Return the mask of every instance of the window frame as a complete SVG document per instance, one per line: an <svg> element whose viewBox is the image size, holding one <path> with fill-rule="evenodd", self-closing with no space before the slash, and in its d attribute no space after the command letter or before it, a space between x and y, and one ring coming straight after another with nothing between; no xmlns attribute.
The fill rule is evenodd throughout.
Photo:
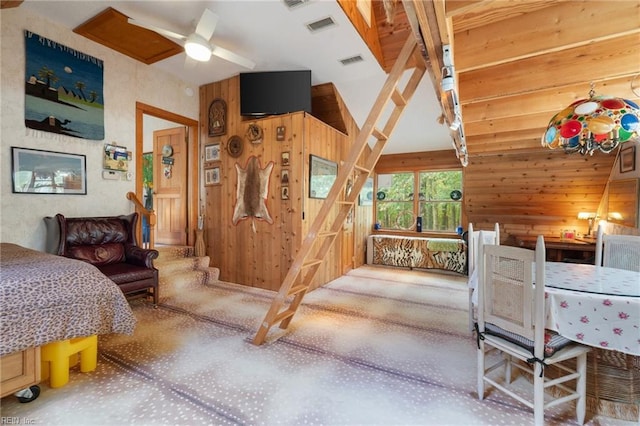
<svg viewBox="0 0 640 426"><path fill-rule="evenodd" d="M376 173L374 184L375 184L374 193L375 193L373 215L374 213L374 223L379 224L378 217L378 205L381 201L376 197L379 190L379 177L382 175L413 174L413 193L420 193L420 174L425 173L452 172L460 172L460 186L459 190L462 192L463 186L464 174L462 168L450 167L452 168L434 169L406 170L386 171ZM456 230L438 231L440 230L426 230L423 228L422 232L417 232L416 227L417 218L420 214L420 196L414 196L412 201L413 223L411 227L405 229L399 228L380 227L376 226L376 231L384 233L414 234L419 235L430 234L440 236L457 236ZM464 197L457 201L439 200L434 200L434 202L444 201L458 203L460 211L459 225L461 225L464 218L464 210L463 205ZM390 202L403 202L403 200L394 200ZM386 203L391 201L382 201Z"/></svg>

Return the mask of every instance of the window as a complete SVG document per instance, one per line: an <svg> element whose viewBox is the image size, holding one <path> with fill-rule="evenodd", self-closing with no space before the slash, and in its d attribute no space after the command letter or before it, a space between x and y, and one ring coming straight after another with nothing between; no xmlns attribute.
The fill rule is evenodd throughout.
<svg viewBox="0 0 640 426"><path fill-rule="evenodd" d="M376 220L383 229L416 230L416 220L417 216L422 216L422 231L455 232L457 227L461 224L461 203L462 171L422 171L418 172L407 172L378 175L376 211Z"/></svg>

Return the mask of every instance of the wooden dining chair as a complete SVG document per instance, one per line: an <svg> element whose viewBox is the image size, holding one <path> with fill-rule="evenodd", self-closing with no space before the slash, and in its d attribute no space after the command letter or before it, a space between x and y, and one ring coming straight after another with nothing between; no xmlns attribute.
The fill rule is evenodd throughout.
<svg viewBox="0 0 640 426"><path fill-rule="evenodd" d="M535 425L544 425L544 409L576 399L576 411L578 423L583 425L586 411L586 365L589 348L547 331L545 327L545 249L543 237L539 235L535 251L518 247L480 244L478 263L479 274L478 293L478 311L477 390L480 401L485 397L485 383L490 385L533 409ZM524 372L528 377L522 379L525 384L514 385L512 374L515 370ZM555 365L553 378L547 377L547 366ZM561 392L544 392L553 387ZM496 357L492 353L497 351L501 356ZM564 363L576 359L575 363ZM497 371L504 371L502 376ZM528 386L533 381L533 388ZM536 280L534 284L534 268Z"/></svg>
<svg viewBox="0 0 640 426"><path fill-rule="evenodd" d="M500 245L500 232L499 223L495 223L493 231L474 231L473 224L469 222L468 233L468 283L469 293L468 308L469 312L468 316L469 330L473 332L476 319L475 309L474 308L477 297L474 296L474 288L477 287L477 262L480 237L482 232L484 244L491 244Z"/></svg>

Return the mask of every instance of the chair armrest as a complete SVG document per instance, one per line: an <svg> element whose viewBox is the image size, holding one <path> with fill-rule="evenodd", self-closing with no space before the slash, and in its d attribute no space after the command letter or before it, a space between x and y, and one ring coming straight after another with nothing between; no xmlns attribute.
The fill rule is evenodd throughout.
<svg viewBox="0 0 640 426"><path fill-rule="evenodd" d="M146 249L136 246L131 245L127 245L125 248L125 255L127 263L134 264L140 266L144 266L149 268L153 268L153 259L156 259L159 255L159 251L151 249Z"/></svg>

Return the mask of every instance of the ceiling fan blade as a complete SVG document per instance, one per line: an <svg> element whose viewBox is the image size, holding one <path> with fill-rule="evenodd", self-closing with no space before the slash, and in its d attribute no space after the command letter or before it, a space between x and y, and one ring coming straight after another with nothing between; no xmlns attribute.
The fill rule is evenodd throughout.
<svg viewBox="0 0 640 426"><path fill-rule="evenodd" d="M230 62L235 63L249 69L253 69L256 64L252 61L228 50L211 44L212 54Z"/></svg>
<svg viewBox="0 0 640 426"><path fill-rule="evenodd" d="M128 23L134 25L153 31L161 35L171 38L177 39L183 41L187 40L187 36L168 30L145 23L136 20L128 17Z"/></svg>
<svg viewBox="0 0 640 426"><path fill-rule="evenodd" d="M217 24L218 20L218 16L216 15L208 9L205 8L201 17L196 27L195 32L207 41L211 39Z"/></svg>

